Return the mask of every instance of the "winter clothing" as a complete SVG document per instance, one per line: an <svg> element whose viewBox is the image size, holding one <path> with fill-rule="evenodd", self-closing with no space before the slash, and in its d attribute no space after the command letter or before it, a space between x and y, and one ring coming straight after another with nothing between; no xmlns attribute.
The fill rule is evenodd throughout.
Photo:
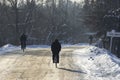
<svg viewBox="0 0 120 80"><path fill-rule="evenodd" d="M93 36L90 35L89 38L89 44L91 45L93 40Z"/></svg>
<svg viewBox="0 0 120 80"><path fill-rule="evenodd" d="M20 38L21 45L21 49L25 49L26 48L26 44L27 36L24 34L22 34Z"/></svg>
<svg viewBox="0 0 120 80"><path fill-rule="evenodd" d="M51 47L52 55L53 63L59 63L59 53L61 50L61 45L57 39L52 43Z"/></svg>

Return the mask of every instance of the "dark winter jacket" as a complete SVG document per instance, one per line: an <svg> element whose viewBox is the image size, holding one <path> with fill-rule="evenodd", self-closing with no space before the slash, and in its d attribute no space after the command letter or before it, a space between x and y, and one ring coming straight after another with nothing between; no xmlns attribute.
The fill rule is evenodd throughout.
<svg viewBox="0 0 120 80"><path fill-rule="evenodd" d="M26 45L27 36L24 34L22 34L20 38L21 45Z"/></svg>
<svg viewBox="0 0 120 80"><path fill-rule="evenodd" d="M58 55L61 50L61 45L57 39L52 43L51 48L51 50L53 55Z"/></svg>

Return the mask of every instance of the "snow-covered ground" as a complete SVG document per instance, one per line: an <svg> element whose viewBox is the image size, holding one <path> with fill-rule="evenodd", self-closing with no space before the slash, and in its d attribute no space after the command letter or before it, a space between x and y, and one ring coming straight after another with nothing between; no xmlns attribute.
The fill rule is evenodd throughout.
<svg viewBox="0 0 120 80"><path fill-rule="evenodd" d="M82 70L86 73L85 78L85 80L120 80L120 60L109 52L107 50L95 47L96 46L86 46L85 48L76 50L73 53L73 59L76 65L82 68Z"/></svg>
<svg viewBox="0 0 120 80"><path fill-rule="evenodd" d="M15 46L11 44L7 44L1 47L0 48L0 54L4 54L5 53L14 51L22 49L19 47L21 46ZM48 45L27 45L27 49L32 49L45 48L50 48L50 46ZM79 46L83 46L83 43L80 43L78 44L73 45L69 44L62 44L62 47L66 47ZM85 43L84 44L85 46ZM87 45L87 44L86 43L86 45Z"/></svg>
<svg viewBox="0 0 120 80"><path fill-rule="evenodd" d="M7 44L1 47L0 48L0 54L2 54L13 51L21 49L19 48L21 47L14 46L10 44Z"/></svg>
<svg viewBox="0 0 120 80"><path fill-rule="evenodd" d="M19 46L15 46L11 44L7 44L1 47L0 48L0 54L4 54L5 53L14 51L19 50L22 48ZM51 46L45 45L27 45L27 49L31 49L44 48L49 48Z"/></svg>
<svg viewBox="0 0 120 80"><path fill-rule="evenodd" d="M82 49L78 49L73 52L73 60L75 64L76 65L80 67L80 70L82 67L83 72L87 73L85 74L85 78L82 80L120 80L120 59L119 59L115 56L106 50L104 49L99 48L94 46L90 46L87 44L79 44L71 45L69 44L65 45L65 44L61 46L63 47L79 46L80 46L84 47ZM4 54L4 53L13 51L18 50L20 50L20 46L14 46L10 44L8 44L4 45L4 46L0 48L0 54ZM27 49L31 49L35 48L33 49L44 48L50 48L50 46L46 45L29 45L28 44Z"/></svg>

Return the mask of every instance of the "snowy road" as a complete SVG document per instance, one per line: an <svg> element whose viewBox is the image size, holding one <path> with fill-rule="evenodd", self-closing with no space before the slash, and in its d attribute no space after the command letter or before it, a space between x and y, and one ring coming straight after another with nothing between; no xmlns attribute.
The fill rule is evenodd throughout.
<svg viewBox="0 0 120 80"><path fill-rule="evenodd" d="M70 47L68 48L63 48L60 54L60 64L58 64L58 68L55 68L55 66L52 62L51 57L51 53L49 48L45 48L33 49L32 50L28 49L24 54L22 51L16 51L9 53L4 54L0 56L0 80L83 80L83 75L85 74L79 67L75 66L75 63L73 63L73 59L72 54L73 50L83 48L81 47Z"/></svg>

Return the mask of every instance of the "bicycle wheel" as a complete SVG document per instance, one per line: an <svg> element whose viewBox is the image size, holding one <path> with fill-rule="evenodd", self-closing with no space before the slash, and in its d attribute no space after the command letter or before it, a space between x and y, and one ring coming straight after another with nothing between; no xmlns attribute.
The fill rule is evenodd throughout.
<svg viewBox="0 0 120 80"><path fill-rule="evenodd" d="M57 57L56 55L54 59L56 60L54 60L55 62L55 66L57 69Z"/></svg>
<svg viewBox="0 0 120 80"><path fill-rule="evenodd" d="M57 63L55 63L55 67L57 68Z"/></svg>
<svg viewBox="0 0 120 80"><path fill-rule="evenodd" d="M25 47L24 45L21 45L21 51L22 49L24 53Z"/></svg>

